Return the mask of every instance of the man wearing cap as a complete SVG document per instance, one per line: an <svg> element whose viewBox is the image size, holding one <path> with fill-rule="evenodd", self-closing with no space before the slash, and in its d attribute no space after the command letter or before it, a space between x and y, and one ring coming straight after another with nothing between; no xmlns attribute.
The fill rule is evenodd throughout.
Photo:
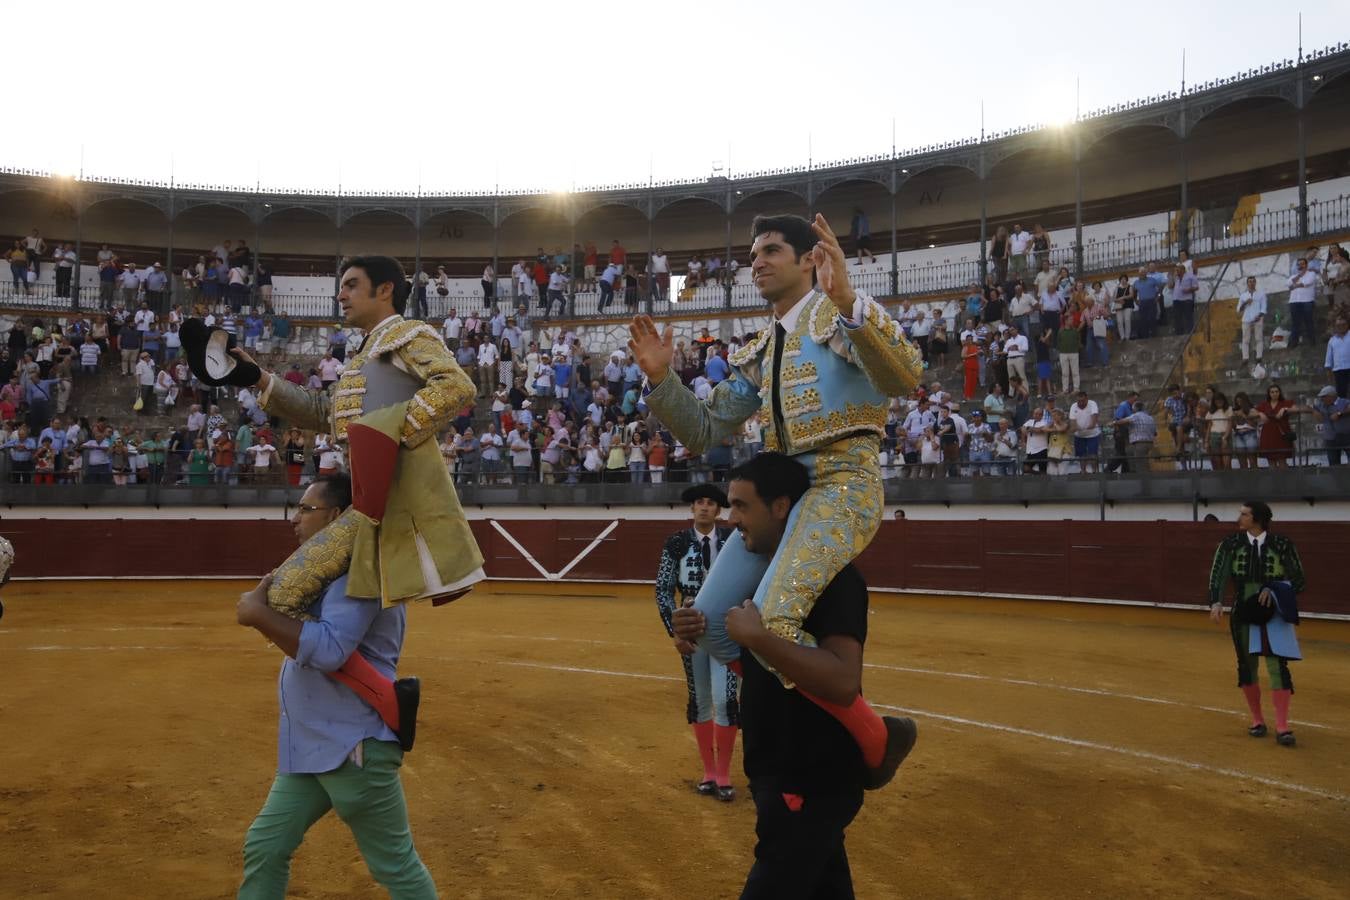
<svg viewBox="0 0 1350 900"><path fill-rule="evenodd" d="M1329 465L1337 466L1342 463L1342 454L1350 455L1350 399L1338 396L1335 387L1328 385L1320 389L1312 409L1319 419L1318 425L1324 444Z"/></svg>
<svg viewBox="0 0 1350 900"><path fill-rule="evenodd" d="M145 295L148 308L158 314L167 312L165 301L169 278L160 262L156 261L145 279Z"/></svg>
<svg viewBox="0 0 1350 900"><path fill-rule="evenodd" d="M725 493L714 484L701 484L685 489L680 498L689 505L694 524L671 535L666 541L661 556L656 585L656 599L661 619L681 658L686 677L687 695L686 717L693 730L703 766L703 776L696 786L697 792L731 802L735 795L729 775L738 722L737 698L738 686L737 676L702 648L674 636L672 617L677 606L692 606L708 572L732 530L717 523L722 509L729 506Z"/></svg>

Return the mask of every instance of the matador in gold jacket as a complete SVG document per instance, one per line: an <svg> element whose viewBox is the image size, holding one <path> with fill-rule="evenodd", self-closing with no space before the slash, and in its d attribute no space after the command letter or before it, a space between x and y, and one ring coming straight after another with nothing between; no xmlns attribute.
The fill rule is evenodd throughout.
<svg viewBox="0 0 1350 900"><path fill-rule="evenodd" d="M435 435L475 396L475 388L432 327L394 314L376 324L329 390L313 391L272 376L259 399L264 409L303 429L332 432L335 440L347 445L353 488L353 506L288 558L275 572L268 599L272 608L299 618L335 577L348 572L348 596L380 600L385 605L421 599L453 599L484 578L482 557L461 508L438 447Z"/></svg>

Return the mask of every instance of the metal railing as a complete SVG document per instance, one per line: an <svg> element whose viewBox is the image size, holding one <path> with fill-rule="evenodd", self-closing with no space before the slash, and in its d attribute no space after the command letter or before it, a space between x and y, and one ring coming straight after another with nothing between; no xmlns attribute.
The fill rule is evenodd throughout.
<svg viewBox="0 0 1350 900"><path fill-rule="evenodd" d="M1159 502L1199 504L1258 495L1270 500L1304 501L1308 497L1350 499L1350 466L1309 465L1305 463L1289 467L1220 471L1195 467L1164 471L1154 464L1127 472L1109 471L1106 465L1091 473L1068 472L1014 477L972 477L968 472L954 477L905 477L906 466L883 469L886 502L909 505L938 504L1061 502L1098 505L1121 502ZM536 472L519 479L507 468L503 472L460 475L456 488L464 506L621 506L682 505L678 497L693 480L710 480L716 474L704 466L682 473L667 472L658 484L647 478L634 483L626 470L610 476L583 477L558 472L553 483L541 483ZM265 481L230 484L93 483L17 484L7 476L0 484L0 504L12 507L35 506L262 506L293 507L304 488L287 486L279 475Z"/></svg>

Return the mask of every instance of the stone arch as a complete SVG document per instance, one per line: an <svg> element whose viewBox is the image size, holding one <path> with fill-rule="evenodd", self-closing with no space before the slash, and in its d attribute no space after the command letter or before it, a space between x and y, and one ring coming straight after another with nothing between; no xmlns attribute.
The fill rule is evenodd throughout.
<svg viewBox="0 0 1350 900"><path fill-rule="evenodd" d="M653 220L654 241L657 246L680 258L696 249L725 243L726 212L721 204L709 197L686 197L669 204L658 210Z"/></svg>

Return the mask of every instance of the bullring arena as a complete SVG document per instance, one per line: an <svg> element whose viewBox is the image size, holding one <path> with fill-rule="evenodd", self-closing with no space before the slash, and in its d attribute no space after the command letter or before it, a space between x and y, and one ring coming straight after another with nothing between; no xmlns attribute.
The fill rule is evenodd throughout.
<svg viewBox="0 0 1350 900"><path fill-rule="evenodd" d="M1296 750L1247 737L1226 630L1210 624L1202 610L874 590L863 687L874 705L916 717L921 741L894 784L870 795L847 838L858 891L864 897L1256 897L1277 881L1286 897L1345 897L1350 846L1350 622L1313 618L1300 627L1306 662L1294 664ZM621 522L560 581L523 577L531 562L487 522L473 523L497 579L448 607L414 609L401 670L421 676L425 691L418 742L402 768L415 838L444 895L476 898L733 896L753 849L753 808L744 792L728 806L693 793L697 757L683 717L683 677L656 613L650 584L630 583L622 574L654 570L653 537L678 525L670 522ZM234 601L253 579L15 580L6 591L0 646L9 673L2 708L7 733L0 896L34 898L135 897L211 898L230 895L237 885L242 837L274 772L278 651L232 621ZM207 527L201 522L164 522L159 529L124 521L72 525L71 542L108 548L115 533L132 534L123 566L132 575L156 569L149 547L217 573L248 564L248 550L275 556L289 529L274 521ZM294 863L290 897L379 897L342 823L330 815L311 830ZM888 523L861 564L874 581L926 578L917 522ZM1178 525L1153 552L1178 578L1177 595L1202 593L1210 546L1225 528ZM556 523L498 522L543 569L555 574L605 529L599 519L550 546ZM30 553L29 572L59 567L62 541L31 521L7 519L4 532ZM1045 573L1068 570L1061 557L1007 556L979 578L1039 565ZM1302 528L1305 559L1329 559L1345 536ZM1254 844L1264 853L1240 875L1235 860ZM976 526L953 522L931 547ZM105 548L88 565L112 565L118 554ZM1058 522L1034 536L1047 547ZM233 553L212 554L213 541L237 547Z"/></svg>
<svg viewBox="0 0 1350 900"><path fill-rule="evenodd" d="M237 602L294 549L303 490L352 466L340 421L272 408L270 379L221 386L186 362L190 319L229 333L278 378L347 399L341 415L364 415L370 337L388 322L438 375L401 377L395 448L439 448L450 482L432 460L389 534L417 529L411 506L455 485L487 578L452 605L412 607L397 673L422 679L417 741L399 771L416 846L443 898L681 900L737 896L754 857L756 812L735 747L732 802L719 802L686 719L686 679L652 596L664 540L688 523L687 483L718 480L798 425L841 445L865 432L879 438L885 521L857 564L871 591L862 691L877 711L917 721L919 741L891 784L869 794L846 839L857 896L868 899L1350 898L1350 429L1350 186L1350 44L1334 39L1343 11L1306 0L1309 30L1332 42L1304 48L1302 18L1232 6L1217 33L1200 7L1130 11L1170 29L1116 51L1087 9L963 15L961 41L1027 74L950 65L950 28L950 10L856 4L848 65L775 92L756 41L787 59L819 59L825 27L730 4L686 28L717 48L618 72L636 33L640 55L661 61L667 22L630 3L609 53L584 2L541 30L513 4L506 43L463 8L377 11L418 31L396 67L352 49L352 21L277 4L238 41L272 55L219 77L200 64L220 23L185 7L161 40L156 16L123 15L149 48L99 69L95 128L71 111L107 50L64 28L61 67L24 56L47 43L12 41L6 53L44 81L0 157L0 530L18 556L0 595L0 900L189 900L235 896L245 869L244 839L278 771L278 648L236 621ZM1210 560L1249 501L1267 501L1306 569L1291 715L1298 746L1250 736L1228 628L1208 619ZM753 370L730 361L753 342L760 353L786 311L823 355L768 370L795 423L760 420L700 449L642 391L664 371L705 397ZM295 853L286 896L316 900L384 897L346 824L326 814ZM797 243L776 274L753 230L760 216L822 215L841 239L819 318ZM856 326L885 335L894 381L855 377L859 406L825 385ZM626 356L635 315L672 328L678 354L648 370ZM337 770L375 784L362 741ZM390 274L366 295L343 279L373 264ZM860 137L892 115L890 148ZM726 145L706 176L686 159ZM441 102L481 91L492 109ZM170 100L164 129L147 98ZM479 389L471 400L447 353ZM459 538L434 549L469 559Z"/></svg>

